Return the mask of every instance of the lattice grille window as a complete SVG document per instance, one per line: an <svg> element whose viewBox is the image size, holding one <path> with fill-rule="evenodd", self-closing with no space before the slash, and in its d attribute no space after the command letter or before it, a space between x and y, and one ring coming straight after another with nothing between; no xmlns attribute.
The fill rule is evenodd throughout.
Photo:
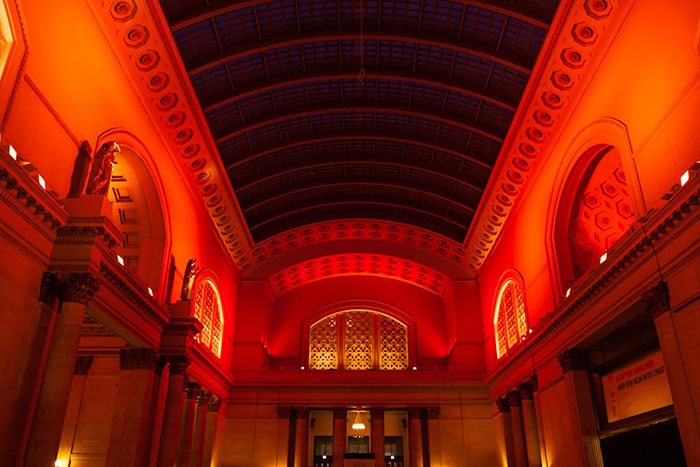
<svg viewBox="0 0 700 467"><path fill-rule="evenodd" d="M385 316L380 316L380 326L379 337L380 341L379 352L379 370L404 370L408 368L408 355L406 326L395 320Z"/></svg>
<svg viewBox="0 0 700 467"><path fill-rule="evenodd" d="M310 329L309 358L309 365L311 369L324 370L341 368L351 370L379 369L384 370L405 370L409 367L407 328L403 323L380 313L366 311L354 310L334 314L312 325Z"/></svg>
<svg viewBox="0 0 700 467"><path fill-rule="evenodd" d="M501 288L497 302L494 320L494 331L496 338L496 344L497 358L501 358L505 353L527 335L528 331L527 311L523 289L519 283L512 278L505 281Z"/></svg>
<svg viewBox="0 0 700 467"><path fill-rule="evenodd" d="M338 353L337 324L336 316L334 315L323 320L311 327L309 357L309 365L311 369L325 370L338 369Z"/></svg>
<svg viewBox="0 0 700 467"><path fill-rule="evenodd" d="M349 312L344 315L345 319L344 353L345 359L345 369L354 370L360 370L371 369L373 366L372 351L373 347L372 336L373 332L372 319L372 314L365 312Z"/></svg>
<svg viewBox="0 0 700 467"><path fill-rule="evenodd" d="M223 317L218 292L212 281L204 279L197 287L194 298L194 317L198 319L202 325L202 330L197 336L199 342L217 356L221 356Z"/></svg>

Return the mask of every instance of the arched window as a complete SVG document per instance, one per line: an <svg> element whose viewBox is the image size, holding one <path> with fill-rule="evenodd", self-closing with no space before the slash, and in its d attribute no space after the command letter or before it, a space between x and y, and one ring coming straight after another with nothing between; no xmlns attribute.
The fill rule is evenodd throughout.
<svg viewBox="0 0 700 467"><path fill-rule="evenodd" d="M506 352L520 341L528 332L527 312L524 293L521 284L515 279L511 277L504 281L501 286L495 308L494 321L494 333L496 337L496 346L497 358L501 358Z"/></svg>
<svg viewBox="0 0 700 467"><path fill-rule="evenodd" d="M357 310L352 310L331 315L313 324L310 328L309 365L311 369L324 370L341 368L351 370L377 369L382 370L406 370L409 364L407 330L406 325L395 319L381 313Z"/></svg>
<svg viewBox="0 0 700 467"><path fill-rule="evenodd" d="M218 357L221 357L222 334L223 324L223 316L221 308L221 303L218 291L214 283L208 279L203 279L197 286L193 301L194 307L194 317L201 322L203 327L197 338L201 344L207 348Z"/></svg>

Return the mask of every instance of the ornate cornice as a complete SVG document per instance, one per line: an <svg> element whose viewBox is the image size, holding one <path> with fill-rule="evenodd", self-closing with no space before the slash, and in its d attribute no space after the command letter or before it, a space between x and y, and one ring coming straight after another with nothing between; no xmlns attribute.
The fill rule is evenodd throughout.
<svg viewBox="0 0 700 467"><path fill-rule="evenodd" d="M66 225L58 229L55 243L63 245L86 245L102 243L109 249L113 248L119 244L120 240L116 235L103 225L105 218L100 217L96 218L75 218L71 217L70 220L71 225Z"/></svg>
<svg viewBox="0 0 700 467"><path fill-rule="evenodd" d="M120 61L127 70L133 85L142 97L142 101L154 124L164 136L174 160L181 168L181 173L189 180L192 191L202 198L203 207L209 215L224 244L241 271L247 270L252 264L252 242L212 138L208 130L195 95L175 47L166 21L157 2L150 0L113 0L98 3L88 2L102 23L104 32Z"/></svg>
<svg viewBox="0 0 700 467"><path fill-rule="evenodd" d="M156 372L158 356L154 350L146 348L139 348L135 349L127 348L122 348L120 351L120 368L123 370L138 370L142 369L149 370Z"/></svg>
<svg viewBox="0 0 700 467"><path fill-rule="evenodd" d="M136 284L133 277L125 270L111 265L104 261L100 261L100 274L105 283L107 283L116 288L119 292L119 296L134 306L134 308L144 312L150 319L154 321L160 326L166 325L167 320L167 316L165 312L157 303L153 298L148 295L144 287Z"/></svg>
<svg viewBox="0 0 700 467"><path fill-rule="evenodd" d="M608 259L601 267L575 288L571 296L533 328L533 333L529 335L525 344L518 347L500 362L498 373L509 366L515 365L523 358L530 358L530 354L534 349L547 342L574 318L612 288L623 276L638 268L642 263L651 259L667 245L700 219L700 176L696 176L683 190L678 192L667 202L672 203L667 210L650 213L644 227L633 226L627 239L621 239L609 253Z"/></svg>
<svg viewBox="0 0 700 467"><path fill-rule="evenodd" d="M622 9L617 0L577 0L573 2L562 2L559 9L566 12L566 6L571 5L566 15L557 23L553 23L547 37L553 38L552 44L545 43L540 55L540 64L536 67L512 125L509 136L502 148L487 189L472 223L465 245L467 252L469 265L476 270L480 268L494 245L511 211L524 191L533 168L562 127L567 115L573 111L580 96L586 85L585 76L591 73L602 56L602 51L612 35L611 24L618 16L612 13Z"/></svg>
<svg viewBox="0 0 700 467"><path fill-rule="evenodd" d="M55 193L49 192L39 184L38 175L32 165L23 161L15 161L7 152L6 148L0 148L0 158L2 165L0 169L0 199L37 230L42 235L51 242L55 240L58 228L67 222L68 215L57 201Z"/></svg>

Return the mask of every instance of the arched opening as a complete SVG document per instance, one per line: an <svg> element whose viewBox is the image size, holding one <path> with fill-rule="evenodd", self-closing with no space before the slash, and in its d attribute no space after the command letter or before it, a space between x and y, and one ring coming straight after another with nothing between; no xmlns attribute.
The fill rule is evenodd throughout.
<svg viewBox="0 0 700 467"><path fill-rule="evenodd" d="M123 260L125 266L147 284L158 298L167 298L165 283L165 255L167 239L165 217L156 185L151 173L137 150L127 142L118 141L121 149L113 167L111 180L107 196L112 205L112 219L123 235L123 243L116 250Z"/></svg>
<svg viewBox="0 0 700 467"><path fill-rule="evenodd" d="M220 297L217 286L212 279L206 278L198 281L192 301L193 315L202 325L202 330L196 337L199 343L209 350L220 359L221 355L223 330L224 320Z"/></svg>
<svg viewBox="0 0 700 467"><path fill-rule="evenodd" d="M319 370L339 369L356 370L378 369L383 370L405 370L409 368L408 335L407 325L383 313L365 310L347 310L326 317L312 324L309 330L309 368Z"/></svg>
<svg viewBox="0 0 700 467"><path fill-rule="evenodd" d="M529 328L525 295L521 280L516 274L512 273L506 276L498 290L499 290L494 309L494 330L496 345L496 354L499 359L505 355L510 349L518 344L529 333Z"/></svg>
<svg viewBox="0 0 700 467"><path fill-rule="evenodd" d="M633 203L619 150L613 146L598 145L590 149L582 156L573 173L582 174L576 179L570 178L560 206L557 225L560 230L556 233L558 258L562 286L577 280L600 263L603 256L629 229L635 222Z"/></svg>

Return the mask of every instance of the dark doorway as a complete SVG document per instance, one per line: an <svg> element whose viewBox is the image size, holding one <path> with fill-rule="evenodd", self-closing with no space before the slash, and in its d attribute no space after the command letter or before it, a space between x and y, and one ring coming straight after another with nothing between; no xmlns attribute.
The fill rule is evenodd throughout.
<svg viewBox="0 0 700 467"><path fill-rule="evenodd" d="M687 467L676 419L672 419L650 425L645 427L624 432L601 440L601 448L605 467L653 466L674 467Z"/></svg>

